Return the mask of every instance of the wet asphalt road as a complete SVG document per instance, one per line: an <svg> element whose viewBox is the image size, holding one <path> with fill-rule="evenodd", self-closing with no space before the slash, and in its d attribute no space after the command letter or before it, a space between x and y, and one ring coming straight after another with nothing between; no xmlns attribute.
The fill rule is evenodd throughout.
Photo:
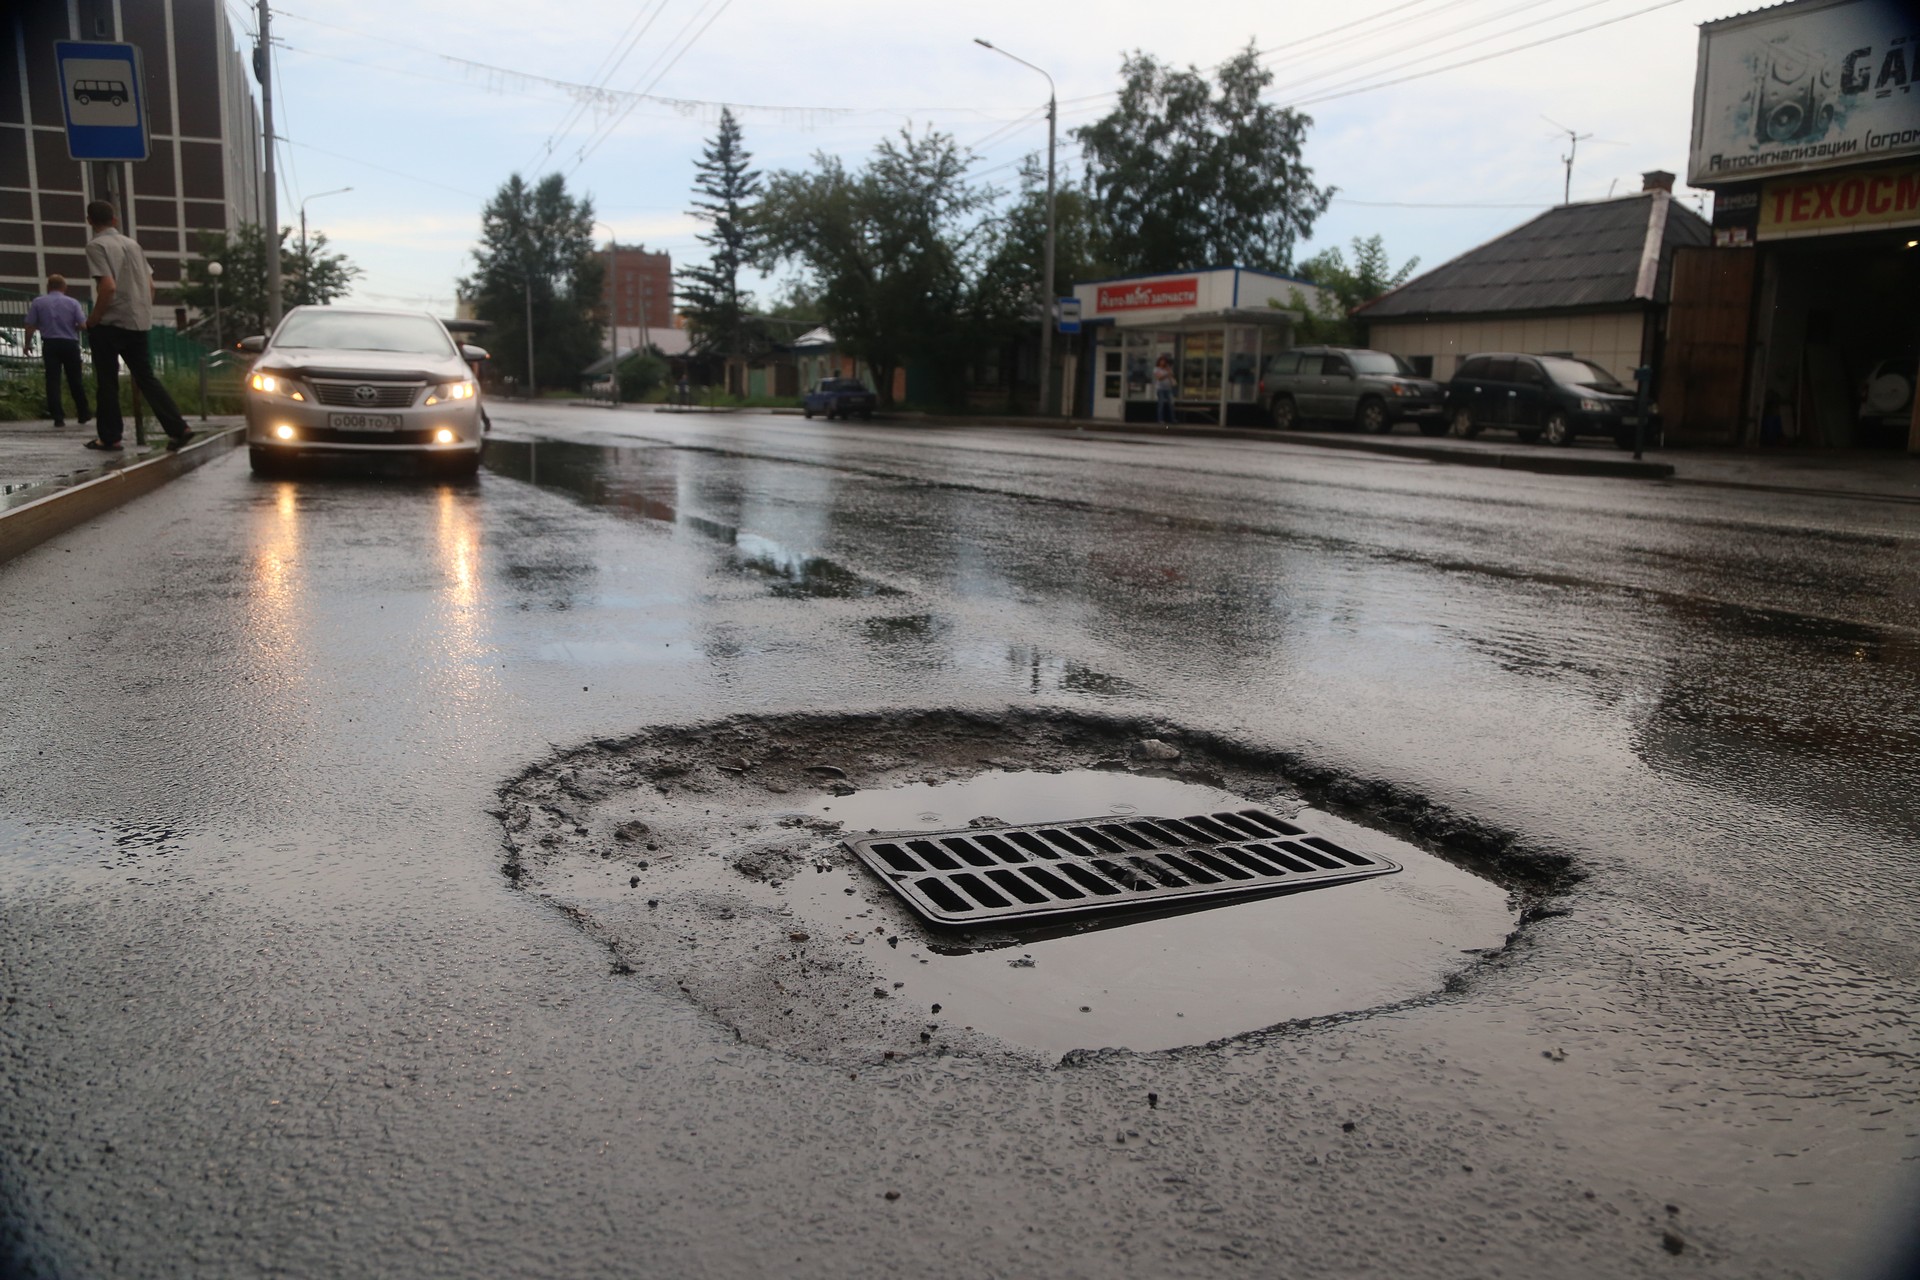
<svg viewBox="0 0 1920 1280"><path fill-rule="evenodd" d="M0 568L0 1051L0 1265L31 1275L1287 1276L1855 1276L1913 1209L1919 1160L1920 507L1457 469L1257 443L861 427L553 409L500 415L491 469L473 487L332 478L256 482L238 454ZM605 948L503 875L494 789L532 762L596 736L747 711L1016 704L1163 716L1399 785L1573 857L1587 878L1498 963L1413 1006L1204 1047L1048 1068L996 1057L924 1058L849 1071L750 1046L666 985L611 972Z"/></svg>

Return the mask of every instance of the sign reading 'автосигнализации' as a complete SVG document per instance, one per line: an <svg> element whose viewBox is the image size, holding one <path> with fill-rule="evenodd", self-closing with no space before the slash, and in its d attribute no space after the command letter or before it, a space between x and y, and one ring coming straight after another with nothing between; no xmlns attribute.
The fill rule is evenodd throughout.
<svg viewBox="0 0 1920 1280"><path fill-rule="evenodd" d="M1781 6L1702 27L1688 181L1697 186L1920 154L1920 9L1902 0L1839 0Z"/></svg>

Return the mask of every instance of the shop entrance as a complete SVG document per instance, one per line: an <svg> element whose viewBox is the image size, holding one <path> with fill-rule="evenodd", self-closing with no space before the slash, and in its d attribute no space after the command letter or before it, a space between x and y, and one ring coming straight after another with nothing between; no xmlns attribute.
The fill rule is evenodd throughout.
<svg viewBox="0 0 1920 1280"><path fill-rule="evenodd" d="M1913 419L1916 358L1920 349L1920 230L1903 230L1765 243L1757 326L1765 360L1757 383L1757 442L1817 448L1907 448Z"/></svg>
<svg viewBox="0 0 1920 1280"><path fill-rule="evenodd" d="M1264 358L1290 347L1291 316L1277 310L1259 323L1178 323L1160 327L1107 328L1098 335L1092 387L1093 417L1142 422L1154 422L1157 410L1153 369L1165 357L1174 375L1176 415L1179 421L1234 425L1263 425L1265 420L1258 396L1258 377Z"/></svg>

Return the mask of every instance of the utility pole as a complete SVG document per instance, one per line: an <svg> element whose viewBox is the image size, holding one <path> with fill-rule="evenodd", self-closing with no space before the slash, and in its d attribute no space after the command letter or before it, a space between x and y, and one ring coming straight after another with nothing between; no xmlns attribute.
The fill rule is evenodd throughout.
<svg viewBox="0 0 1920 1280"><path fill-rule="evenodd" d="M532 272L527 272L525 285L527 378L527 396L530 401L534 398L537 385L535 374L535 355L533 326L532 285Z"/></svg>
<svg viewBox="0 0 1920 1280"><path fill-rule="evenodd" d="M617 235L611 225L604 222L595 222L609 231L609 241L605 282L609 323L609 353L610 405L617 407L620 402L619 376L618 313L619 292L617 271L618 259Z"/></svg>
<svg viewBox="0 0 1920 1280"><path fill-rule="evenodd" d="M1569 153L1561 159L1566 169L1563 189L1563 204L1570 203L1571 175L1579 142L1591 139L1594 135L1590 133L1582 134L1543 115L1541 118L1567 134L1569 138Z"/></svg>
<svg viewBox="0 0 1920 1280"><path fill-rule="evenodd" d="M300 202L300 247L299 251L300 295L310 302L313 296L310 285L311 261L309 255L306 204L313 199L336 194L351 192L354 188L350 186L309 195Z"/></svg>
<svg viewBox="0 0 1920 1280"><path fill-rule="evenodd" d="M1043 75L1049 82L1048 123L1049 129L1046 208L1047 226L1041 287L1041 333L1039 414L1047 415L1051 402L1052 358L1052 337L1054 326L1055 288L1055 175L1057 95L1052 77L1043 69L981 38L975 38L975 43L991 51L997 52Z"/></svg>
<svg viewBox="0 0 1920 1280"><path fill-rule="evenodd" d="M262 92L262 120L264 135L264 229L267 275L268 329L277 326L282 314L283 297L277 219L277 204L274 127L272 109L272 85L270 39L270 13L268 0L258 0L258 39L254 60L254 71Z"/></svg>

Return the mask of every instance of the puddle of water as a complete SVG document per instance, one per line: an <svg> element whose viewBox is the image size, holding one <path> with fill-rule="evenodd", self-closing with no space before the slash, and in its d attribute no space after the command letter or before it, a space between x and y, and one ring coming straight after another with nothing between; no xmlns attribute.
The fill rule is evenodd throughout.
<svg viewBox="0 0 1920 1280"><path fill-rule="evenodd" d="M732 548L730 568L765 579L775 597L861 599L902 594L898 589L866 577L826 557L809 554L727 523L679 509L673 501L673 473L659 459L670 450L593 445L575 442L491 440L485 448L485 465L496 473L543 487L567 492L590 505L665 524Z"/></svg>
<svg viewBox="0 0 1920 1280"><path fill-rule="evenodd" d="M954 948L928 949L898 931L905 905L863 867L849 866L798 875L777 892L798 918L837 937L862 936L864 957L903 999L926 1006L929 1025L965 1027L1048 1052L1106 1046L1148 1050L1205 1042L1286 1021L1368 1008L1432 993L1477 950L1500 946L1517 921L1502 888L1408 844L1315 810L1303 810L1300 823L1343 844L1393 859L1405 868L1399 875L1180 913L1057 923L1042 929L954 935ZM818 800L810 810L854 830L919 831L962 827L978 816L1016 824L1120 814L1175 817L1263 801L1204 786L1122 772L991 773L944 785L919 784Z"/></svg>

